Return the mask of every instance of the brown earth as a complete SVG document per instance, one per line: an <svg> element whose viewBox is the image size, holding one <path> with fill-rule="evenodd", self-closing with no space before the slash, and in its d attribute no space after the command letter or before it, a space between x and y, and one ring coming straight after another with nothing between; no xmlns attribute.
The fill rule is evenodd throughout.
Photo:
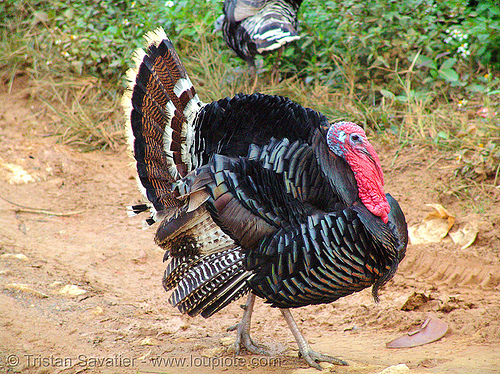
<svg viewBox="0 0 500 374"><path fill-rule="evenodd" d="M194 371L212 373L241 371L286 373L315 372L297 357L296 344L279 312L259 301L256 306L252 329L254 339L267 344L275 353L272 358L244 354L234 357L227 347L235 335L225 330L239 321L243 301L234 303L210 319L186 317L171 307L161 285L163 252L153 244L154 228L142 230L142 217L127 218L125 206L140 201L127 151L83 153L55 142L43 108L21 90L23 80L17 79L18 84L9 94L3 86L0 93L0 348L0 372L43 373L101 372L106 373L186 373ZM410 225L417 223L428 213L427 203L441 203L457 217L457 225L473 221L479 229L478 237L471 247L462 249L448 239L436 244L410 245L396 277L380 291L381 303L374 304L369 289L331 304L297 309L292 312L314 349L348 360L349 367L327 367L325 371L340 373L377 373L390 366L405 364L411 373L500 373L500 191L491 187L469 191L469 197L460 200L445 192L460 184L451 176L456 166L453 155L436 154L421 148L388 149L374 139L385 169L386 187L399 201ZM414 348L388 349L385 343L420 326L429 314L449 324L449 331L440 341ZM25 170L24 182L12 180L17 166ZM403 306L414 292L424 294L412 305ZM153 366L159 357L163 359L162 366ZM483 206L483 214L476 213Z"/></svg>

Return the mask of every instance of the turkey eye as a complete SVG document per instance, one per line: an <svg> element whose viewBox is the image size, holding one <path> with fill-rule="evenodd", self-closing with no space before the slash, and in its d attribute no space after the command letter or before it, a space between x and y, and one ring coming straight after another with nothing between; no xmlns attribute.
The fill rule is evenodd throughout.
<svg viewBox="0 0 500 374"><path fill-rule="evenodd" d="M356 134L352 134L350 137L351 141L355 143L361 142L362 140L360 135Z"/></svg>

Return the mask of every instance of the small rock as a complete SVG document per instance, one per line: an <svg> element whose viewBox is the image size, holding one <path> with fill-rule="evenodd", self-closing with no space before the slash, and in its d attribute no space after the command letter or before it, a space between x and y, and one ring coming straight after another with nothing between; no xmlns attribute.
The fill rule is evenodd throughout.
<svg viewBox="0 0 500 374"><path fill-rule="evenodd" d="M29 261L29 259L26 255L19 253L20 254L6 253L0 256L0 258L5 259L16 259L24 261Z"/></svg>
<svg viewBox="0 0 500 374"><path fill-rule="evenodd" d="M209 358L213 357L217 357L223 354L224 352L224 348L220 347L212 347L214 348L209 348L205 349L200 353L202 357L206 357Z"/></svg>
<svg viewBox="0 0 500 374"><path fill-rule="evenodd" d="M103 308L99 306L97 306L97 307L91 310L91 313L96 316L101 315L103 312Z"/></svg>
<svg viewBox="0 0 500 374"><path fill-rule="evenodd" d="M61 286L62 286L62 282L58 281L55 281L48 286L53 289L53 288L57 288Z"/></svg>
<svg viewBox="0 0 500 374"><path fill-rule="evenodd" d="M234 344L235 342L235 338L233 337L223 337L220 339L220 343L224 346L229 346Z"/></svg>
<svg viewBox="0 0 500 374"><path fill-rule="evenodd" d="M399 365L394 365L386 368L377 374L398 374L407 373L411 370L404 364L397 364Z"/></svg>
<svg viewBox="0 0 500 374"><path fill-rule="evenodd" d="M83 289L82 289L76 285L66 285L59 290L59 294L64 295L72 296L77 296L85 294L87 291Z"/></svg>
<svg viewBox="0 0 500 374"><path fill-rule="evenodd" d="M4 269L0 270L0 275L10 275L13 273L8 269Z"/></svg>
<svg viewBox="0 0 500 374"><path fill-rule="evenodd" d="M144 346L152 346L157 345L159 344L158 340L152 337L146 337L140 341L139 345Z"/></svg>

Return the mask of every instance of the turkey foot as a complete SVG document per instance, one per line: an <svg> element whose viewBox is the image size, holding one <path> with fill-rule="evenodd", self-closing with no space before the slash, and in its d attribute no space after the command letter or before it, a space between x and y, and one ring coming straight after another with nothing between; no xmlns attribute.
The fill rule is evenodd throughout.
<svg viewBox="0 0 500 374"><path fill-rule="evenodd" d="M319 370L323 370L322 369L318 362L327 362L336 365L344 366L348 366L347 362L337 358L313 351L308 345L304 350L299 350L299 356L304 358L307 363L311 366Z"/></svg>
<svg viewBox="0 0 500 374"><path fill-rule="evenodd" d="M331 363L336 365L347 366L348 364L347 362L337 358L319 353L312 350L298 328L298 327L289 309L280 309L280 310L297 342L299 350L300 356L304 358L309 365L319 370L323 370L322 369L318 362L326 362Z"/></svg>
<svg viewBox="0 0 500 374"><path fill-rule="evenodd" d="M227 331L237 331L236 336L236 340L234 344L235 352L236 354L240 354L240 350L241 346L245 347L249 351L254 354L265 355L269 355L269 352L266 346L259 344L253 342L250 336L250 330L251 318L255 301L255 294L250 293L248 297L247 301L244 307L244 311L243 316L240 322L236 325L228 328Z"/></svg>

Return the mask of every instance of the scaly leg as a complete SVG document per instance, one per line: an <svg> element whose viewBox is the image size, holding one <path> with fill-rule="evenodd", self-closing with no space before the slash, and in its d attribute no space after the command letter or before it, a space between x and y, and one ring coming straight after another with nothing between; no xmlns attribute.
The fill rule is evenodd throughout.
<svg viewBox="0 0 500 374"><path fill-rule="evenodd" d="M234 344L235 348L235 353L238 354L240 353L240 349L242 345L249 351L255 354L264 355L269 355L269 353L265 346L259 344L255 344L252 340L250 336L250 332L251 318L253 311L256 296L252 293L250 293L244 308L244 312L241 321L236 325L227 329L230 331L237 330L236 339Z"/></svg>
<svg viewBox="0 0 500 374"><path fill-rule="evenodd" d="M285 48L285 46L283 46L279 48L277 54L277 58L273 66L271 74L271 80L273 84L275 84L279 82L280 75L279 74L279 63L282 55Z"/></svg>
<svg viewBox="0 0 500 374"><path fill-rule="evenodd" d="M289 309L280 309L280 310L286 321L291 331L295 338L298 345L300 354L306 361L310 366L320 370L322 370L321 365L320 367L319 362L328 362L337 365L347 366L348 363L340 359L319 353L313 351L301 333Z"/></svg>
<svg viewBox="0 0 500 374"><path fill-rule="evenodd" d="M253 59L247 61L249 68L250 76L253 81L252 88L251 86L250 93L254 93L257 83L257 78L258 80L257 74L257 70L255 65L255 61Z"/></svg>

